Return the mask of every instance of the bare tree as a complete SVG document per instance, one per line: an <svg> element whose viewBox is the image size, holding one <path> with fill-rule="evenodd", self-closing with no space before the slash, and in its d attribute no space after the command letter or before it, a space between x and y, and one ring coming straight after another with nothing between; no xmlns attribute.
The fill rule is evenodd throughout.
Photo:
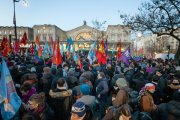
<svg viewBox="0 0 180 120"><path fill-rule="evenodd" d="M106 24L106 21L101 22L96 19L97 20L93 20L92 22L93 26L96 31L97 35L95 36L97 36L97 40L101 39L104 35L104 31L105 29L104 25ZM97 34L99 33L100 30L101 32L101 34Z"/></svg>
<svg viewBox="0 0 180 120"><path fill-rule="evenodd" d="M125 14L121 14L120 17L125 25L129 25L134 31L149 32L154 33L152 34L157 34L157 36L168 35L172 37L178 41L179 42L179 46L175 56L176 59L180 59L180 36L178 36L180 29L180 0L149 0L151 1L142 3L141 8L139 8L139 13L133 16L132 16Z"/></svg>

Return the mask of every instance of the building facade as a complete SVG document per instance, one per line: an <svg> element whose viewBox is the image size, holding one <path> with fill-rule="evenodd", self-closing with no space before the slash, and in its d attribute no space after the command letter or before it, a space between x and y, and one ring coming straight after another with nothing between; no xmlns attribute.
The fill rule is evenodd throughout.
<svg viewBox="0 0 180 120"><path fill-rule="evenodd" d="M31 41L33 41L34 37L33 39L34 34L33 33L33 29L29 27L17 27L17 39L21 40L24 33L26 32L28 40ZM12 38L10 39L15 40L14 27L12 26L9 27L7 26L2 27L4 26L0 26L0 40L4 39L2 38L5 37L9 38L10 35L11 37Z"/></svg>
<svg viewBox="0 0 180 120"><path fill-rule="evenodd" d="M34 39L35 41L37 35L41 43L45 42L45 41L49 42L50 41L50 37L52 37L55 42L58 38L58 36L60 40L64 40L66 37L66 32L54 25L50 25L44 24L46 25L35 25L33 26L34 34Z"/></svg>
<svg viewBox="0 0 180 120"><path fill-rule="evenodd" d="M133 54L135 54L136 55L138 51L142 48L143 48L143 54L146 56L151 56L151 57L155 56L156 53L166 53L168 52L167 47L170 46L170 53L176 53L176 52L178 48L179 44L177 40L170 36L165 35L161 36L157 36L156 34L148 34L148 35L137 37L137 38L133 40ZM176 33L180 38L180 31L177 31Z"/></svg>
<svg viewBox="0 0 180 120"><path fill-rule="evenodd" d="M61 44L63 44L65 48L66 46L66 38L72 38L72 39L74 42L75 50L82 49L89 49L91 45L93 42L91 41L101 41L102 39L106 40L106 38L108 43L108 47L110 50L114 49L116 50L121 38L122 45L122 49L124 49L131 44L130 35L131 35L131 31L129 27L121 25L108 25L107 30L105 31L101 31L93 27L87 25L86 21L84 21L83 25L80 26L71 30L65 31L55 25L50 25L46 24L42 25L35 25L31 28L27 27L17 27L17 31L18 37L20 40L24 32L26 32L28 36L28 39L29 43L33 42L36 38L37 35L42 46L45 42L45 41L50 42L50 40L51 36L55 42L58 38L59 37ZM0 27L0 40L4 36L14 35L14 27Z"/></svg>

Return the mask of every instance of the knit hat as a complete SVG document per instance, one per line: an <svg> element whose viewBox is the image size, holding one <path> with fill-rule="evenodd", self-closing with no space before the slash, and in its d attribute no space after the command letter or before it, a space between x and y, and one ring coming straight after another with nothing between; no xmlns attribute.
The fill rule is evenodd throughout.
<svg viewBox="0 0 180 120"><path fill-rule="evenodd" d="M120 88L128 86L127 83L127 81L123 78L118 78L116 82L116 85Z"/></svg>
<svg viewBox="0 0 180 120"><path fill-rule="evenodd" d="M147 83L145 86L145 89L148 90L154 90L155 92L155 85L151 83Z"/></svg>
<svg viewBox="0 0 180 120"><path fill-rule="evenodd" d="M75 103L74 103L72 107L72 113L76 114L80 117L82 117L85 113L86 112L85 109L85 104L83 102L79 101Z"/></svg>
<svg viewBox="0 0 180 120"><path fill-rule="evenodd" d="M91 91L91 90L90 86L86 84L82 84L80 87L80 90L83 95L89 95Z"/></svg>

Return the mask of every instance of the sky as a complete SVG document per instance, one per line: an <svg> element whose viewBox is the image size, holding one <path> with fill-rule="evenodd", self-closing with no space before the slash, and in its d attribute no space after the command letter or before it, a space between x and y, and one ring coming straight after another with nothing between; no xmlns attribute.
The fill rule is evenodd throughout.
<svg viewBox="0 0 180 120"><path fill-rule="evenodd" d="M107 27L107 25L111 25L122 24L122 22L120 19L118 11L121 13L127 13L133 15L137 13L138 13L138 8L144 0L28 0L29 4L29 6L27 7L23 6L22 2L24 0L21 0L21 1L16 3L16 16L17 26L26 26L31 27L34 25L38 25L49 24L56 25L63 30L70 30L77 27L82 25L84 20L86 21L88 25L93 27L92 22L92 21L97 19L100 22L107 21L105 27ZM13 26L13 0L0 0L0 26Z"/></svg>

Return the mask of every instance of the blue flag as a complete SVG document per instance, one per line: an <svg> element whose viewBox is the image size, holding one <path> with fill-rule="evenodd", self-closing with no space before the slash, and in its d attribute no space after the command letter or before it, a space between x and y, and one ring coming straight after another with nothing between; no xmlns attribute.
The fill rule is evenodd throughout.
<svg viewBox="0 0 180 120"><path fill-rule="evenodd" d="M129 65L129 61L131 56L130 53L130 47L129 47L122 53L121 57L121 61L122 61L127 65Z"/></svg>
<svg viewBox="0 0 180 120"><path fill-rule="evenodd" d="M40 60L39 56L38 55L38 48L36 44L35 48L35 52L34 59L37 64Z"/></svg>
<svg viewBox="0 0 180 120"><path fill-rule="evenodd" d="M64 45L62 43L60 46L60 51L62 56L63 56L64 50Z"/></svg>
<svg viewBox="0 0 180 120"><path fill-rule="evenodd" d="M50 50L47 42L45 42L45 43L42 56L44 58L48 58L49 56Z"/></svg>
<svg viewBox="0 0 180 120"><path fill-rule="evenodd" d="M67 42L71 45L73 44L73 42L72 38L67 38Z"/></svg>
<svg viewBox="0 0 180 120"><path fill-rule="evenodd" d="M73 57L74 61L78 61L78 57L79 57L77 53L76 55L75 51Z"/></svg>
<svg viewBox="0 0 180 120"><path fill-rule="evenodd" d="M90 50L89 51L87 59L88 58L90 62L91 65L92 63L92 62L96 60L96 55L95 57L96 53L95 49L96 47L96 42L94 42L91 46Z"/></svg>
<svg viewBox="0 0 180 120"><path fill-rule="evenodd" d="M0 89L0 93L1 113L2 117L4 120L8 120L12 119L19 109L21 105L21 100L19 96L17 95L16 90L14 86L14 84L8 68L5 61L4 60L3 58L2 60L2 68L1 72Z"/></svg>

